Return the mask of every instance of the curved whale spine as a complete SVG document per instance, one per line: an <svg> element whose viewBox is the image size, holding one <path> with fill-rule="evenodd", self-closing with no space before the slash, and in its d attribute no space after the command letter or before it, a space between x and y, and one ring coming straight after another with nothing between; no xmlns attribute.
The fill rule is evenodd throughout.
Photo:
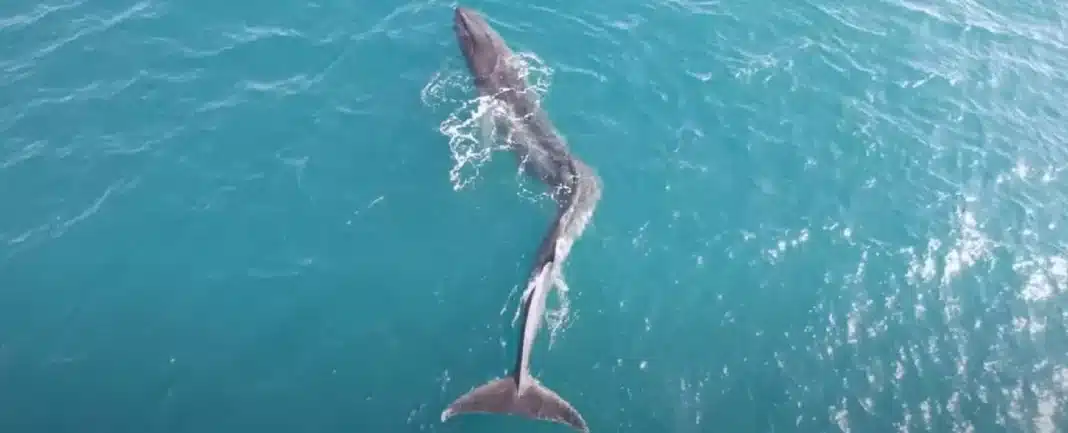
<svg viewBox="0 0 1068 433"><path fill-rule="evenodd" d="M540 243L521 301L519 339L515 364L509 376L492 380L460 396L441 413L442 422L456 415L468 413L491 413L516 415L534 419L562 423L584 433L590 429L582 416L571 404L533 377L529 368L531 350L541 324L549 291L560 278L563 264L574 242L581 234L592 215L601 194L600 180L591 168L573 156L545 113L529 91L527 84L510 60L513 54L504 41L475 10L457 6L454 15L454 31L479 93L503 103L513 111L510 127L521 130L509 143L519 158L521 166L536 175L550 187L552 197L558 204L557 214Z"/></svg>

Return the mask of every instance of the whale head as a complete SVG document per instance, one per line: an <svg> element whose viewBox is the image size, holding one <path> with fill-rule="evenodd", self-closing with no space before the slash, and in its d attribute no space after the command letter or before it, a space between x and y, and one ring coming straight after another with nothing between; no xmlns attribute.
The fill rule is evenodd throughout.
<svg viewBox="0 0 1068 433"><path fill-rule="evenodd" d="M516 83L510 83L509 77L517 76L516 71L511 70L508 60L513 54L500 36L479 13L471 9L463 7L457 7L454 16L454 31L468 67L475 80L476 84L481 88L492 88L499 90Z"/></svg>

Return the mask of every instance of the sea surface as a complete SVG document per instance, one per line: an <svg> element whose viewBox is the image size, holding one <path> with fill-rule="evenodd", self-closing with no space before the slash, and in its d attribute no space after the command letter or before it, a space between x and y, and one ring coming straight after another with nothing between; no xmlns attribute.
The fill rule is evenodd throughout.
<svg viewBox="0 0 1068 433"><path fill-rule="evenodd" d="M1050 0L482 1L473 1L522 58L544 107L571 148L602 177L604 197L564 269L569 289L553 296L551 316L533 355L534 374L580 410L594 432L825 433L1063 433L1068 426L1068 2ZM479 104L451 30L453 2L433 1L8 0L0 3L0 433L567 432L566 426L502 416L463 416L441 423L439 413L454 397L509 370L515 353L515 307L535 249L554 211L542 187L521 174L502 144L486 137Z"/></svg>

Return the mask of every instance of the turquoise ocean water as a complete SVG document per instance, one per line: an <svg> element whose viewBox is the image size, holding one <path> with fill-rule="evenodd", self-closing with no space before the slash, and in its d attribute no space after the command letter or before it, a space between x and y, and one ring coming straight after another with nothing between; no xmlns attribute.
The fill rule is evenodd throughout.
<svg viewBox="0 0 1068 433"><path fill-rule="evenodd" d="M571 290L558 302L533 358L535 374L580 409L594 432L856 432L1068 432L1068 223L1065 218L1068 182L1068 5L1053 0L641 1L472 1L525 59L550 115L577 154L597 170L604 183L604 199L564 270ZM513 311L534 250L553 211L536 183L519 177L512 157L480 140L474 93L451 31L452 3L433 1L210 2L202 0L8 0L0 9L0 433L281 432L566 432L566 427L505 417L470 416L439 423L438 414L454 397L508 369L514 354Z"/></svg>

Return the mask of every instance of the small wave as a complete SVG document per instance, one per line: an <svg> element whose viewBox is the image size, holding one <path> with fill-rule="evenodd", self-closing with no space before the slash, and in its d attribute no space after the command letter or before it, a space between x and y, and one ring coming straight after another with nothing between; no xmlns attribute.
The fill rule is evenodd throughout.
<svg viewBox="0 0 1068 433"><path fill-rule="evenodd" d="M974 0L964 0L925 2L921 3L910 0L884 0L888 5L901 8L945 24L979 28L996 35L1011 36L1026 39L1032 44L1051 47L1061 50L1068 48L1068 41L1063 30L1063 23L1048 21L1046 17L1064 16L1065 10L1056 10L1057 3L1049 3L1050 7L1046 10L1030 11L1023 13L1012 13L1006 8L996 11Z"/></svg>
<svg viewBox="0 0 1068 433"><path fill-rule="evenodd" d="M293 95L303 93L320 81L317 77L311 77L302 73L293 76L279 80L269 81L247 80L242 81L238 86L244 90L262 93L271 93L281 95Z"/></svg>
<svg viewBox="0 0 1068 433"><path fill-rule="evenodd" d="M134 4L109 16L103 16L91 15L75 20L75 30L71 33L54 40L50 41L43 46L33 51L27 60L32 62L42 59L87 36L107 31L131 19L143 19L155 17L156 13L153 8L154 4L148 1L142 1Z"/></svg>
<svg viewBox="0 0 1068 433"><path fill-rule="evenodd" d="M882 20L870 13L870 11L861 6L853 7L832 7L816 3L815 7L826 15L834 19L843 25L857 31L869 34L875 36L885 37L889 34L889 30L885 27L886 23Z"/></svg>
<svg viewBox="0 0 1068 433"><path fill-rule="evenodd" d="M90 203L76 214L72 215L57 215L52 218L53 222L47 222L32 228L24 230L4 241L9 250L7 254L7 259L17 253L20 247L26 247L36 236L47 235L53 239L59 238L77 225L92 217L101 211L106 203L115 195L127 192L137 186L140 181L140 178L121 179L114 182L107 187Z"/></svg>
<svg viewBox="0 0 1068 433"><path fill-rule="evenodd" d="M302 41L307 41L316 46L325 45L336 41L337 34L330 34L321 39L316 39L296 29L274 26L253 26L243 25L235 28L217 29L212 34L216 36L210 44L195 44L191 41L162 36L150 36L145 39L146 44L160 46L164 50L175 53L179 57L190 59L210 59L234 50L246 45L269 41L273 39L294 39Z"/></svg>
<svg viewBox="0 0 1068 433"><path fill-rule="evenodd" d="M299 31L295 29L275 26L246 26L241 27L239 32L223 32L223 36L237 44L243 44L253 42L262 39L276 37L289 37L304 38L305 36Z"/></svg>
<svg viewBox="0 0 1068 433"><path fill-rule="evenodd" d="M714 0L661 0L658 4L669 9L696 15L728 15L723 12L724 9L722 1Z"/></svg>
<svg viewBox="0 0 1068 433"><path fill-rule="evenodd" d="M85 0L81 0L57 5L41 4L36 5L33 10L28 12L17 14L11 16L0 18L0 31L10 30L11 31L20 29L31 26L54 13L77 8L85 3Z"/></svg>

